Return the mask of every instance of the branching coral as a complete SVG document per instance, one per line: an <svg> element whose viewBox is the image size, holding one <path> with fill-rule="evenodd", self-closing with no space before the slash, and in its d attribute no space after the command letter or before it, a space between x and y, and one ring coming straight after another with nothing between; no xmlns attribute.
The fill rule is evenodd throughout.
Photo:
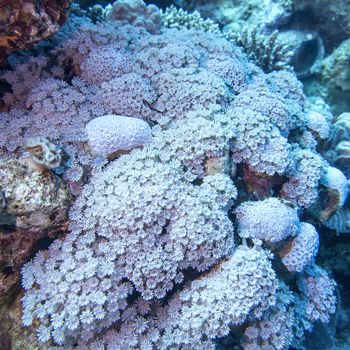
<svg viewBox="0 0 350 350"><path fill-rule="evenodd" d="M239 46L243 48L243 50L248 56L250 60L254 62L266 72L270 72L274 70L286 70L291 69L291 58L293 54L288 46L282 42L279 42L278 37L278 31L276 30L269 35L262 32L261 28L258 26L251 28L247 27L243 28L240 35L234 32L225 33L225 35Z"/></svg>
<svg viewBox="0 0 350 350"><path fill-rule="evenodd" d="M192 14L180 8L178 10L173 4L163 12L161 12L161 19L162 23L165 27L172 28L179 28L194 29L201 30L207 32L212 32L216 34L221 33L218 24L213 21L209 19L203 19L198 11L194 11Z"/></svg>

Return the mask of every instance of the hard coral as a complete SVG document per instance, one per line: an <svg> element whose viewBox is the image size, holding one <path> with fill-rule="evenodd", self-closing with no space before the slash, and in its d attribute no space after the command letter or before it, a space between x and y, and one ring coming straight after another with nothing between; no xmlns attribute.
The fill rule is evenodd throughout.
<svg viewBox="0 0 350 350"><path fill-rule="evenodd" d="M152 137L151 133L151 129L145 121L135 118L116 115L107 115L92 119L91 121L87 123L85 127L87 132L89 145L94 153L110 157L118 151L127 151L144 145L150 142Z"/></svg>
<svg viewBox="0 0 350 350"><path fill-rule="evenodd" d="M62 160L61 149L49 141L45 138L41 137L32 137L27 140L26 148L30 155L35 165L36 165L40 168L44 168L51 169L60 166Z"/></svg>
<svg viewBox="0 0 350 350"><path fill-rule="evenodd" d="M248 238L257 239L273 243L279 242L285 240L289 237L296 236L299 232L299 227L300 225L297 213L294 209L289 207L276 198L270 198L263 201L251 202L245 202L236 208L236 215L239 226L239 235L243 238Z"/></svg>
<svg viewBox="0 0 350 350"><path fill-rule="evenodd" d="M151 33L158 33L160 30L160 12L158 8L154 5L147 5L141 0L117 0L108 8L106 13L107 19L117 21L122 24L128 23L136 26L143 27Z"/></svg>

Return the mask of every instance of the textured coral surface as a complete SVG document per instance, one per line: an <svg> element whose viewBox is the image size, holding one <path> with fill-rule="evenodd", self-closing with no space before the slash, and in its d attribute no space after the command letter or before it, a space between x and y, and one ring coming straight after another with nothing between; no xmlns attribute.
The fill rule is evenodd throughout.
<svg viewBox="0 0 350 350"><path fill-rule="evenodd" d="M319 239L315 221L307 220L324 199L319 196L320 187L331 190L330 184L321 181L329 165L318 151L322 133L315 124L328 131L329 120L321 115L318 119L310 112L300 83L292 72L284 71L265 73L249 61L239 49L216 31L207 30L207 22L195 29L181 24L167 28L156 21L157 8L149 8L141 1L118 1L113 5L118 11L108 19L94 25L86 18L72 18L58 38L59 45L38 56L16 64L2 76L12 88L4 95L4 110L0 115L0 154L9 163L28 156L24 147L29 138L41 136L56 144L62 155L59 166L46 170L58 180L68 184L73 198L69 213L69 229L45 250L39 252L23 266L21 282L24 292L21 302L23 326L36 334L39 342L60 349L214 349L220 343L250 349L283 349L302 346L306 332L312 332L314 322L327 323L335 313L335 283L325 270L315 264ZM109 150L121 143L140 147L128 147L113 160L96 151L96 142ZM138 142L145 134L134 134L119 127L125 119L148 129L147 142ZM93 119L108 115L121 119L105 128L90 129ZM4 191L2 195L5 206L12 193Z"/></svg>

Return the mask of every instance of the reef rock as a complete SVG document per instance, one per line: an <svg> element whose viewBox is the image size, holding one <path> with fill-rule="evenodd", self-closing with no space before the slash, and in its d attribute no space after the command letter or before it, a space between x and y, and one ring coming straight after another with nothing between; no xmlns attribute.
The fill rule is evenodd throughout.
<svg viewBox="0 0 350 350"><path fill-rule="evenodd" d="M0 218L0 224L10 229L13 228L31 230L40 230L51 229L60 226L66 219L70 198L69 193L65 184L54 177L53 173L47 172L41 172L28 165L24 162L14 160L10 161L0 161L0 181L2 193L5 202L5 206L2 210Z"/></svg>
<svg viewBox="0 0 350 350"><path fill-rule="evenodd" d="M28 49L34 44L49 37L53 34L57 32L60 27L66 20L69 6L72 0L46 0L42 1L30 0L22 0L14 1L2 0L0 3L1 12L0 13L0 63L6 58L8 54L15 50Z"/></svg>

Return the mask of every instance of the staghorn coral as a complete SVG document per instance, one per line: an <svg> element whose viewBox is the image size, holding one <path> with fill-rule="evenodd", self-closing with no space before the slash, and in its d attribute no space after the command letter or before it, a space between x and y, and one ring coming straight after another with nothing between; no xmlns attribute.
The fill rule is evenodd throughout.
<svg viewBox="0 0 350 350"><path fill-rule="evenodd" d="M170 28L179 28L193 29L200 30L206 32L211 32L217 34L221 33L218 24L210 19L203 19L198 11L194 11L192 14L180 8L178 10L174 5L170 5L172 6L166 8L166 10L161 12L161 19L163 26Z"/></svg>
<svg viewBox="0 0 350 350"><path fill-rule="evenodd" d="M249 58L266 72L270 72L276 70L291 70L291 62L293 53L288 45L278 38L278 30L274 30L271 34L264 33L262 28L259 25L252 28L246 26L241 30L239 36L237 33L229 31L225 32L225 36L243 49L243 51L247 54Z"/></svg>

